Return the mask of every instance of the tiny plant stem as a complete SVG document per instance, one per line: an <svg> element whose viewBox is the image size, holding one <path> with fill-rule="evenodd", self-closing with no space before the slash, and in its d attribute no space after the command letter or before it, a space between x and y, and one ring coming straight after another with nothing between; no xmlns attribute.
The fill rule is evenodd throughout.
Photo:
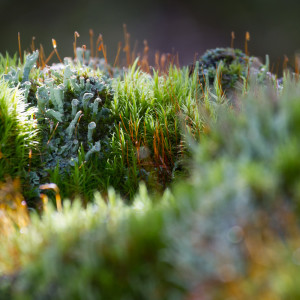
<svg viewBox="0 0 300 300"><path fill-rule="evenodd" d="M175 57L173 56L169 53L167 55L167 66L169 67L174 65L174 63Z"/></svg>
<svg viewBox="0 0 300 300"><path fill-rule="evenodd" d="M44 194L40 194L40 198L42 199L43 205L43 211L46 212L47 212L48 197Z"/></svg>
<svg viewBox="0 0 300 300"><path fill-rule="evenodd" d="M61 198L58 186L56 184L52 183L48 184L41 185L39 188L42 190L45 190L50 189L54 191L55 193L56 204L58 212L62 212L62 205Z"/></svg>
<svg viewBox="0 0 300 300"><path fill-rule="evenodd" d="M119 115L125 130L126 131L128 135L130 135L128 131L127 130L127 129L125 125L122 117L121 114Z"/></svg>
<svg viewBox="0 0 300 300"><path fill-rule="evenodd" d="M135 41L134 47L132 53L131 57L131 61L135 61L136 57L136 53L138 44L138 41Z"/></svg>
<svg viewBox="0 0 300 300"><path fill-rule="evenodd" d="M122 43L120 42L119 41L118 48L116 56L114 63L113 68L118 64L119 60L120 51L122 46Z"/></svg>
<svg viewBox="0 0 300 300"><path fill-rule="evenodd" d="M132 119L130 115L130 120L129 125L130 135L132 142L133 143L134 143L133 130L133 128Z"/></svg>
<svg viewBox="0 0 300 300"><path fill-rule="evenodd" d="M130 48L130 36L128 32L127 33L127 28L126 24L123 24L124 32L125 46L123 50L126 54L127 66L129 67L131 63L130 56L131 56L130 53L131 53Z"/></svg>
<svg viewBox="0 0 300 300"><path fill-rule="evenodd" d="M196 52L194 56L193 66L194 64L194 67L197 61L197 59L198 53Z"/></svg>
<svg viewBox="0 0 300 300"><path fill-rule="evenodd" d="M40 56L42 68L42 70L45 66L45 59L44 61L45 55L44 50L42 44L40 44Z"/></svg>
<svg viewBox="0 0 300 300"><path fill-rule="evenodd" d="M235 34L233 30L231 33L231 48L234 49L234 46Z"/></svg>
<svg viewBox="0 0 300 300"><path fill-rule="evenodd" d="M150 72L149 64L148 61L148 57L149 47L147 41L148 40L144 40L144 51L142 61L142 70L148 73Z"/></svg>
<svg viewBox="0 0 300 300"><path fill-rule="evenodd" d="M81 119L84 115L85 114L81 114L76 125L75 130L75 137L77 133L77 128Z"/></svg>
<svg viewBox="0 0 300 300"><path fill-rule="evenodd" d="M145 120L144 123L144 145L147 146L147 142L146 135L147 131L146 133L146 129Z"/></svg>
<svg viewBox="0 0 300 300"><path fill-rule="evenodd" d="M52 132L52 133L47 143L47 146L49 144L57 128L59 124L59 123L58 121L53 131Z"/></svg>
<svg viewBox="0 0 300 300"><path fill-rule="evenodd" d="M179 55L178 51L176 54L176 65L178 69L180 68Z"/></svg>
<svg viewBox="0 0 300 300"><path fill-rule="evenodd" d="M62 62L62 61L58 53L57 48L57 44L55 39L52 39L52 44L55 52L60 62L61 64Z"/></svg>
<svg viewBox="0 0 300 300"><path fill-rule="evenodd" d="M162 54L160 60L160 64L162 73L166 72L165 71L166 56L165 54Z"/></svg>
<svg viewBox="0 0 300 300"><path fill-rule="evenodd" d="M87 45L82 45L82 54L83 64L84 62L85 56L86 46Z"/></svg>
<svg viewBox="0 0 300 300"><path fill-rule="evenodd" d="M77 59L76 46L77 48L77 38L80 36L78 32L76 30L74 33L74 42L73 46L74 54L74 59Z"/></svg>
<svg viewBox="0 0 300 300"><path fill-rule="evenodd" d="M35 51L35 45L34 40L35 42L35 38L33 35L31 43L31 48L32 52Z"/></svg>
<svg viewBox="0 0 300 300"><path fill-rule="evenodd" d="M103 45L103 49L102 50L103 54L106 64L108 64L107 55L107 49L106 45Z"/></svg>
<svg viewBox="0 0 300 300"><path fill-rule="evenodd" d="M245 54L248 56L249 55L248 50L248 43L250 40L250 35L248 31L247 31L245 35Z"/></svg>
<svg viewBox="0 0 300 300"><path fill-rule="evenodd" d="M98 50L100 44L102 39L102 35L100 33L96 42L96 52L95 56L97 59L98 56L98 52L101 50Z"/></svg>
<svg viewBox="0 0 300 300"><path fill-rule="evenodd" d="M23 60L21 47L21 43L20 32L18 32L18 41L19 53L21 64L23 64Z"/></svg>
<svg viewBox="0 0 300 300"><path fill-rule="evenodd" d="M52 50L52 51L48 57L45 62L45 65L47 65L47 64L53 56L55 54L55 50Z"/></svg>
<svg viewBox="0 0 300 300"><path fill-rule="evenodd" d="M30 174L31 170L31 165L32 153L32 149L29 149L29 167L28 171Z"/></svg>
<svg viewBox="0 0 300 300"><path fill-rule="evenodd" d="M91 56L93 59L94 55L94 33L92 29L89 30L90 42Z"/></svg>

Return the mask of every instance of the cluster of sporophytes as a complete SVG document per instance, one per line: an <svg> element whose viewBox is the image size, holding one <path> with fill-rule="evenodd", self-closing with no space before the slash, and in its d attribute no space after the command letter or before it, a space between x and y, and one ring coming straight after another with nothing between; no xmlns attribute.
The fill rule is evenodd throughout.
<svg viewBox="0 0 300 300"><path fill-rule="evenodd" d="M196 71L190 78L188 68L179 69L171 65L166 76L161 76L154 70L152 76L137 69L135 65L125 74L124 79L118 79L114 81L114 98L111 108L112 114L116 116L117 122L112 142L117 146L112 148L115 150L114 163L110 167L119 170L121 175L113 186L123 186L132 196L138 186L140 180L144 180L148 186L163 191L177 175L185 173L184 162L188 154L186 134L190 134L193 139L199 140L200 136L204 131L205 120L200 117L198 109L199 101L203 96L197 78ZM211 113L209 105L206 109Z"/></svg>
<svg viewBox="0 0 300 300"><path fill-rule="evenodd" d="M297 222L299 215L299 167L298 151L300 144L299 132L300 116L299 104L300 86L297 80L284 76L282 88L251 86L245 95L237 100L238 107L215 103L214 117L207 121L207 132L200 143L190 141L194 152L189 166L192 170L191 177L169 189L158 199L149 196L146 187L142 184L131 206L125 205L123 200L111 189L104 200L98 193L94 197L94 201L83 208L79 201L65 201L61 211L57 212L50 203L46 206L42 218L36 214L32 214L30 226L22 227L9 237L1 234L0 272L8 275L0 278L0 292L8 299L70 299L75 298L100 299L194 299L204 296L208 299L296 299L300 297L299 282L299 227Z"/></svg>

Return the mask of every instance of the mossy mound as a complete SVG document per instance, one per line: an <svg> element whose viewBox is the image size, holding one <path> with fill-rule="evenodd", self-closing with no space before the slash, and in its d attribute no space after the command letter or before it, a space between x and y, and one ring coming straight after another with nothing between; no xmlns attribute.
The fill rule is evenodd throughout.
<svg viewBox="0 0 300 300"><path fill-rule="evenodd" d="M242 78L247 79L250 74L250 69L253 68L259 71L259 70L262 65L256 57L250 57L238 49L226 48L218 48L214 49L208 50L200 58L198 62L199 66L199 79L204 86L207 82L211 85L213 85L216 79L224 91L231 89L233 89L238 81L242 81ZM190 69L193 70L194 66Z"/></svg>
<svg viewBox="0 0 300 300"><path fill-rule="evenodd" d="M34 109L28 109L28 105L24 101L24 97L21 91L16 88L12 88L4 81L0 79L0 181L3 181L5 176L9 176L13 177L24 176L30 169L30 164L33 162L32 155L36 150L39 142L36 120L34 120Z"/></svg>

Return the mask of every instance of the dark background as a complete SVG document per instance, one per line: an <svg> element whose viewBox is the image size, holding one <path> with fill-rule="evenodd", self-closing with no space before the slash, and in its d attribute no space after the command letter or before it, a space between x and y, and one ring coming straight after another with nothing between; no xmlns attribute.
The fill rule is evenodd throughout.
<svg viewBox="0 0 300 300"><path fill-rule="evenodd" d="M137 39L139 43L139 50L143 49L143 40L147 39L152 55L156 49L165 52L178 51L181 64L187 64L193 61L195 52L202 54L206 49L221 46L230 46L231 31L235 31L236 38L235 46L244 49L244 38L246 30L250 32L251 38L249 45L250 54L264 58L265 54L269 54L274 65L283 58L284 53L291 58L300 47L300 1L294 0L225 0L221 1L199 0L153 0L143 1L131 0L127 1L115 0L75 0L71 1L55 0L50 1L36 0L21 1L11 0L0 0L0 53L7 51L12 54L18 50L17 33L21 33L22 46L24 50L29 49L32 35L36 37L36 45L42 43L48 55L52 49L51 39L56 38L59 52L61 56L71 56L73 52L72 46L75 29L80 33L79 45L85 44L89 45L89 29L93 28L95 35L102 34L108 50L108 60L113 61L115 56L118 42L123 40L123 23L126 23L131 36L132 46Z"/></svg>

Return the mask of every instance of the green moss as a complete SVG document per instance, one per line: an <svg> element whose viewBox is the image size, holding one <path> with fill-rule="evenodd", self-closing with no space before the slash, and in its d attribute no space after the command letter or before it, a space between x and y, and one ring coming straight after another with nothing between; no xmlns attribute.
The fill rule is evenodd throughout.
<svg viewBox="0 0 300 300"><path fill-rule="evenodd" d="M103 199L98 193L90 203L64 200L62 212L57 212L50 203L42 216L31 214L32 224L20 232L16 231L7 242L1 243L0 260L12 267L15 263L13 253L17 253L21 266L12 276L0 277L0 293L9 299L182 299L204 294L213 299L230 299L238 294L243 299L265 299L267 295L276 299L298 299L300 292L298 279L299 259L298 209L300 191L298 150L300 146L299 131L300 118L299 101L300 83L286 76L281 87L276 84L267 87L249 82L249 86L243 90L243 96L236 95L236 106L222 102L222 96L207 86L203 90L198 83L198 69L190 77L188 68L179 69L172 66L165 76L146 74L134 68L130 69L123 78L114 80L110 91L110 80L104 80L107 85L102 95L91 87L91 71L76 69L74 77L66 78L67 68L63 68L41 76L42 82L32 80L28 102L40 110L37 114L39 125L45 136L43 158L55 154L48 164L57 157L56 165L51 165L48 180L62 185L67 196L75 194L90 195L96 188L115 185L117 191L128 192L134 198L131 206L125 205L125 200L109 188ZM172 182L177 167L183 161L191 176L156 198L151 194L151 190L160 190L159 175ZM107 109L100 115L111 128L89 133L94 124L99 124L96 98L106 96L108 101L102 106ZM139 164L137 157L137 144L141 139L149 149L144 154L152 164ZM64 148L74 136L81 144L73 165L68 162L73 149ZM153 141L158 130L165 139L165 157L160 147L157 156ZM76 132L70 126L78 123L76 104L80 106L88 118ZM152 180L150 193L140 182L143 168ZM222 64L232 72L240 72L238 65L230 64L228 57ZM101 158L106 133L108 137L106 160ZM65 171L60 162L68 163L70 177L60 175ZM193 149L193 155L188 163L180 157ZM54 142L48 142L59 118L62 120L54 133ZM87 161L86 155L94 146L96 150ZM165 169L159 169L162 165L160 158L165 158ZM101 141L101 152L94 142ZM51 131L49 122L54 123ZM139 192L134 194L139 185Z"/></svg>
<svg viewBox="0 0 300 300"><path fill-rule="evenodd" d="M239 49L225 48L218 48L214 49L208 50L200 57L199 62L199 79L204 86L207 80L210 85L213 85L215 80L216 76L219 83L221 84L223 91L233 89L238 81L242 82L242 78L247 79L250 74L250 69L253 65L257 70L262 65L256 58L248 56Z"/></svg>
<svg viewBox="0 0 300 300"><path fill-rule="evenodd" d="M34 110L27 107L22 91L15 88L10 88L6 82L0 79L0 162L0 181L4 179L4 176L19 177L30 171L30 164L34 163L35 159L33 154L33 159L30 158L29 153L31 152L35 154L39 143L37 127L36 121L33 119Z"/></svg>

